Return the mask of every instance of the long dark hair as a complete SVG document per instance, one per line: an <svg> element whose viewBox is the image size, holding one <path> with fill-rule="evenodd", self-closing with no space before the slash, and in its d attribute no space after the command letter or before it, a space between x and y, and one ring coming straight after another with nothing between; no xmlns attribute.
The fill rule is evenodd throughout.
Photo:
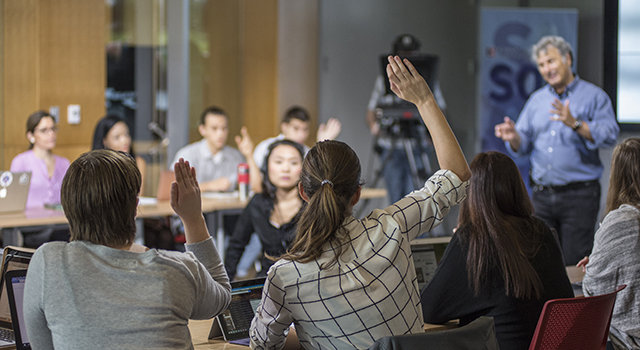
<svg viewBox="0 0 640 350"><path fill-rule="evenodd" d="M305 194L308 198L308 202L298 222L297 234L290 248L281 258L298 262L306 263L318 258L322 255L324 245L328 243L332 246L335 252L335 258L327 265L320 268L325 268L334 265L342 253L343 249L342 245L345 233L342 225L347 216L351 214L351 201L361 184L360 178L361 168L359 160L355 152L346 144L339 141L327 140L316 144L308 153L304 160L300 180Z"/></svg>
<svg viewBox="0 0 640 350"><path fill-rule="evenodd" d="M507 155L497 152L479 153L470 165L472 174L469 185L468 196L462 203L458 223L460 238L463 245L469 247L466 264L470 286L474 289L474 294L478 295L481 289L498 271L504 284L506 295L529 299L533 296L540 300L543 288L541 281L530 261L541 247L543 234L548 229L542 221L533 218L534 209L516 165Z"/></svg>
<svg viewBox="0 0 640 350"><path fill-rule="evenodd" d="M640 138L630 138L623 141L615 147L612 157L611 170L605 211L605 215L611 211L616 209L623 204L629 204L640 208Z"/></svg>
<svg viewBox="0 0 640 350"><path fill-rule="evenodd" d="M108 133L113 127L116 124L120 122L126 123L123 119L115 115L108 115L99 120L99 121L96 125L93 138L92 146L92 150L103 149L107 148L103 142ZM133 154L133 149L132 145L129 150L129 154Z"/></svg>
<svg viewBox="0 0 640 350"><path fill-rule="evenodd" d="M305 154L304 147L300 144L294 141L286 139L273 142L268 148L268 151L264 159L262 167L260 170L262 174L262 194L268 197L272 198L273 202L277 204L277 200L275 196L276 188L271 182L268 175L268 161L272 153L273 149L281 145L287 145L295 148L300 154L301 160L304 160Z"/></svg>

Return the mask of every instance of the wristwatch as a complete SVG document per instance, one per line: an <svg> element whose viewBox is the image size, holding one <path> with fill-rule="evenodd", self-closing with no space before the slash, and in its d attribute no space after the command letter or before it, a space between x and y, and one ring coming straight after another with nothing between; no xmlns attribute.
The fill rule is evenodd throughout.
<svg viewBox="0 0 640 350"><path fill-rule="evenodd" d="M582 125L582 121L578 119L577 118L572 128L573 131L577 131Z"/></svg>

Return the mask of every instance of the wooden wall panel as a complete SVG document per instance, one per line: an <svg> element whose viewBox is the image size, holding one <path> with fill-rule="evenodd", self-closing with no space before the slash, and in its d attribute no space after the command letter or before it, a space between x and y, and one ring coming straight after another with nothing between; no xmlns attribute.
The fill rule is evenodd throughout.
<svg viewBox="0 0 640 350"><path fill-rule="evenodd" d="M8 169L11 161L14 156L28 148L28 144L25 134L25 126L28 115L37 109L38 102L37 85L37 33L38 29L37 12L37 0L26 0L24 1L4 1L4 16L3 20L4 44L3 52L4 58L3 73L4 77L3 116L3 135L4 149L2 169Z"/></svg>
<svg viewBox="0 0 640 350"><path fill-rule="evenodd" d="M103 0L40 0L40 13L48 15L42 17L39 39L40 71L40 108L47 109L51 106L60 106L60 130L57 143L56 152L73 160L81 153L89 150L95 124L105 113L104 95L106 84L106 62L104 29L105 7ZM67 107L71 104L81 105L82 123L73 125L67 123Z"/></svg>
<svg viewBox="0 0 640 350"><path fill-rule="evenodd" d="M243 19L243 34L241 38L243 47L242 64L242 75L244 125L247 126L256 142L274 136L279 132L278 95L278 0L246 0Z"/></svg>
<svg viewBox="0 0 640 350"><path fill-rule="evenodd" d="M29 147L25 137L25 125L28 115L39 109L48 110L50 106L60 106L60 131L55 152L72 160L81 153L89 149L93 128L97 120L105 114L104 95L106 83L105 44L105 5L103 0L23 0L19 1L4 1L3 21L4 29L4 94L3 98L4 130L4 153L2 168L8 168L13 157ZM66 112L68 104L81 104L82 122L78 125L68 125Z"/></svg>
<svg viewBox="0 0 640 350"><path fill-rule="evenodd" d="M207 2L201 13L195 14L192 9L191 15L200 15L199 21L202 25L202 32L198 34L205 38L208 47L192 45L190 55L190 92L191 96L190 115L190 137L192 141L201 139L197 127L202 109L212 105L216 105L224 109L230 117L229 123L230 130L228 144L237 147L232 137L238 134L243 124L241 66L240 18L243 1L212 0Z"/></svg>

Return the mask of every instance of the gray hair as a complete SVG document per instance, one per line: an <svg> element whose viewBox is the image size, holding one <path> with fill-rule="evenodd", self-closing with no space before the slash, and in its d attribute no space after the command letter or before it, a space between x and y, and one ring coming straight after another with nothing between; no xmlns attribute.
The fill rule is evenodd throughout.
<svg viewBox="0 0 640 350"><path fill-rule="evenodd" d="M534 62L536 62L540 52L547 52L548 46L555 47L560 53L564 61L568 53L573 63L573 50L570 44L561 37L559 36L543 36L537 43L532 46L532 55L531 57Z"/></svg>

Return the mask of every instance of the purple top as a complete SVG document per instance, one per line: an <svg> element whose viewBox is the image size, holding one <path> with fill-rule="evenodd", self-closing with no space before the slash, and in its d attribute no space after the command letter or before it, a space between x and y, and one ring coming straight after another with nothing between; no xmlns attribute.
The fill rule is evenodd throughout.
<svg viewBox="0 0 640 350"><path fill-rule="evenodd" d="M63 178L70 164L69 159L54 155L55 161L55 169L52 177L49 177L47 167L45 161L35 156L33 151L29 150L18 155L12 160L10 171L14 172L31 171L31 180L27 200L26 207L41 207L45 204L55 204L60 203L61 186Z"/></svg>

